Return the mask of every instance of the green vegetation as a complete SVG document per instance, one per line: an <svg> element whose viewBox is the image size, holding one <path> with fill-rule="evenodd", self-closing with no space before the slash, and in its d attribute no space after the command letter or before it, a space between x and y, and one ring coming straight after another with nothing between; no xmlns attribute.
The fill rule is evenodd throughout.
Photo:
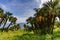
<svg viewBox="0 0 60 40"><path fill-rule="evenodd" d="M60 28L59 30L57 26L55 26L54 32L54 36L51 34L42 35L40 34L34 34L33 31L29 32L30 31L24 31L23 29L21 30L16 30L12 31L10 30L7 32L0 32L0 40L52 40L52 38L53 36L54 40L60 40Z"/></svg>
<svg viewBox="0 0 60 40"><path fill-rule="evenodd" d="M8 32L9 30L14 30L14 29L17 30L20 29L20 25L19 24L16 24L17 18L13 16L12 13L9 12L4 12L4 10L2 8L0 8L0 27L2 26L2 28L0 28L2 32L4 31ZM6 25L8 26L6 27ZM8 23L9 22L9 24ZM8 24L8 25L7 24ZM13 25L13 26L12 26Z"/></svg>
<svg viewBox="0 0 60 40"><path fill-rule="evenodd" d="M12 13L8 12L4 13L3 9L0 8L0 26L2 26L4 27L0 28L0 40L60 40L60 22L57 22L55 21L57 16L60 20L60 6L58 6L59 2L60 1L55 0L57 1L53 1L51 0L43 4L43 7L39 8L35 8L34 11L35 9L35 13L33 17L29 17L26 21L28 23L24 24L24 29L22 29L20 28L20 24L18 24L16 23L17 19L17 18L12 15ZM5 27L8 22L10 22L8 26L6 27ZM3 24L4 25L2 25L2 24ZM29 24L30 24L30 25L29 26Z"/></svg>
<svg viewBox="0 0 60 40"><path fill-rule="evenodd" d="M40 32L42 34L48 34L46 33L51 34L53 34L53 32L55 21L55 20L57 16L60 20L60 6L58 6L59 2L60 1L53 1L51 0L49 1L45 3L44 3L42 8L36 8L34 9L36 13L35 13L33 17L30 17L26 20L28 25L29 24L30 24L32 29L34 32L36 34Z"/></svg>

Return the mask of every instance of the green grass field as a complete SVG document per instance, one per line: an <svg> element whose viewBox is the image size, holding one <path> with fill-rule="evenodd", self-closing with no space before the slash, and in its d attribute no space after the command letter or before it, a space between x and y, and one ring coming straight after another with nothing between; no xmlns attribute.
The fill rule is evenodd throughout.
<svg viewBox="0 0 60 40"><path fill-rule="evenodd" d="M55 26L54 32L54 36L52 36L53 35L52 34L40 35L34 35L34 33L32 32L27 32L23 30L18 30L6 32L0 32L0 40L52 40L52 37L55 39L53 40L60 40L60 29L56 27Z"/></svg>

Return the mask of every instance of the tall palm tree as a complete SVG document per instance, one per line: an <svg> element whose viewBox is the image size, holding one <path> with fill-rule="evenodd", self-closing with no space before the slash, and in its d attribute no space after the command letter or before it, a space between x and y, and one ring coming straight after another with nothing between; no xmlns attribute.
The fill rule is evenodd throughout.
<svg viewBox="0 0 60 40"><path fill-rule="evenodd" d="M17 18L12 16L9 18L10 23L7 28L8 29L12 24L16 24L16 22Z"/></svg>
<svg viewBox="0 0 60 40"><path fill-rule="evenodd" d="M26 20L28 24L29 22L31 25L31 27L34 33L35 33L36 35L37 31L38 26L37 28L38 24L37 26L38 23L35 17L30 17Z"/></svg>
<svg viewBox="0 0 60 40"><path fill-rule="evenodd" d="M31 25L33 32L35 28L35 22L34 17L30 17L26 20L28 25L28 23Z"/></svg>
<svg viewBox="0 0 60 40"><path fill-rule="evenodd" d="M4 23L2 31L3 31L6 24L9 18L12 14L13 13L7 12L6 12L3 17L4 18L3 22L4 20Z"/></svg>
<svg viewBox="0 0 60 40"><path fill-rule="evenodd" d="M4 11L1 7L0 10L0 26L1 26L3 19L4 21L3 15L4 17Z"/></svg>
<svg viewBox="0 0 60 40"><path fill-rule="evenodd" d="M52 27L52 33L53 33L54 23L55 22L55 19L57 15L59 17L60 15L59 14L60 13L59 10L60 10L60 7L58 7L58 4L59 2L58 1L53 1L53 0L49 1L48 2L43 4L43 7L39 9L36 9L36 12L34 16L37 18L38 21L39 21L38 19L40 19L40 16L43 16L45 19L44 19L44 23L46 21L47 24L49 28L50 26ZM58 12L59 12L59 13ZM58 15L59 15L59 16Z"/></svg>
<svg viewBox="0 0 60 40"><path fill-rule="evenodd" d="M33 28L33 17L30 17L26 20L28 25L29 22L32 26Z"/></svg>
<svg viewBox="0 0 60 40"><path fill-rule="evenodd" d="M48 3L44 4L44 7L46 7L50 10L47 11L49 12L48 15L49 15L48 18L48 22L51 21L49 22L53 24L51 24L52 26L52 33L53 35L53 31L55 19L58 15L59 13L58 12L60 9L59 10L60 7L58 7L58 3L60 2L57 1L49 1L51 2L46 2ZM57 15L57 13L58 13L58 14ZM50 16L50 17L49 18L49 16ZM49 24L49 26L50 26L50 25Z"/></svg>

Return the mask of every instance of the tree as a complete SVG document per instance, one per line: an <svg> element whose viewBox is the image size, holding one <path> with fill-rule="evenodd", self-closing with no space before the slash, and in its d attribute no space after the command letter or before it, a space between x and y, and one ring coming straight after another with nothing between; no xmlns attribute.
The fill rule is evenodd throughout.
<svg viewBox="0 0 60 40"><path fill-rule="evenodd" d="M52 28L52 30L51 33L53 34L54 22L55 22L55 18L60 14L58 13L60 9L59 9L60 7L57 6L59 2L58 1L53 1L52 0L48 2L43 4L43 7L36 14L38 18L41 15L44 16L45 19L44 21L45 22L45 20L46 20L47 26L48 28ZM46 18L45 18L46 15ZM39 15L39 14L41 14ZM46 19L47 18L47 20Z"/></svg>
<svg viewBox="0 0 60 40"><path fill-rule="evenodd" d="M16 24L12 26L8 29L11 30L13 30L11 31L16 30L20 29L20 24Z"/></svg>
<svg viewBox="0 0 60 40"><path fill-rule="evenodd" d="M27 31L28 29L27 25L25 23L24 25L24 30Z"/></svg>
<svg viewBox="0 0 60 40"><path fill-rule="evenodd" d="M29 24L30 24L32 29L35 34L36 32L35 31L36 27L35 23L36 25L35 17L30 17L26 20L28 25Z"/></svg>
<svg viewBox="0 0 60 40"><path fill-rule="evenodd" d="M30 22L31 27L35 27L33 26L34 24L34 17L30 17L26 20L28 25Z"/></svg>
<svg viewBox="0 0 60 40"><path fill-rule="evenodd" d="M20 29L20 27L21 29L20 24L16 24L15 29L16 30Z"/></svg>
<svg viewBox="0 0 60 40"><path fill-rule="evenodd" d="M52 32L51 32L53 35L53 31L55 19L59 14L60 16L59 12L60 13L59 11L60 9L59 10L60 6L59 7L57 6L59 2L57 1L49 1L51 2L46 2L48 3L44 4L44 7L47 7L48 9L49 14L48 12L48 19L47 17L48 22L47 20L48 28L51 24Z"/></svg>
<svg viewBox="0 0 60 40"><path fill-rule="evenodd" d="M9 27L13 24L17 24L16 23L17 18L12 16L11 15L9 19L10 23L7 28L8 31Z"/></svg>
<svg viewBox="0 0 60 40"><path fill-rule="evenodd" d="M13 14L9 12L6 12L3 17L4 20L3 21L4 25L3 26L2 32L3 31L6 24L9 19L9 17Z"/></svg>
<svg viewBox="0 0 60 40"><path fill-rule="evenodd" d="M33 30L31 26L26 24L24 24L24 30L30 32Z"/></svg>
<svg viewBox="0 0 60 40"><path fill-rule="evenodd" d="M4 14L4 11L1 7L0 9L0 27L2 23L2 21L4 20L4 16L3 18Z"/></svg>
<svg viewBox="0 0 60 40"><path fill-rule="evenodd" d="M2 26L1 24L3 24L2 30L3 31L8 21L11 22L8 26L7 28L9 28L13 23L13 26L16 22L17 18L12 16L12 13L8 12L3 12L5 11L1 8L0 7L0 26ZM19 26L19 25L18 24L18 26ZM17 29L18 29L18 28L17 27Z"/></svg>
<svg viewBox="0 0 60 40"><path fill-rule="evenodd" d="M58 15L59 18L60 16L59 12L60 13L59 9L60 11L60 6L58 6L58 3L60 2L56 1L51 1L53 0L49 1L46 3L44 3L42 8L38 8L37 10L35 7L35 9L36 12L34 16L36 17L32 17L28 18L28 21L27 22L31 23L29 24L34 24L35 28L35 30L38 29L36 30L40 29L44 32L41 33L45 33L45 29L48 28L48 32L49 34L50 30L52 30L51 33L53 34L54 25L55 19Z"/></svg>

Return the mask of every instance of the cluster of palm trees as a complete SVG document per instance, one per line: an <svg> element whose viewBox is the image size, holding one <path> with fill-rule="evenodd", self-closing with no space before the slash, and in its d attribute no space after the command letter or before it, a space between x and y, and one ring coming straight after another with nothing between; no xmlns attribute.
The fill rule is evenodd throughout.
<svg viewBox="0 0 60 40"><path fill-rule="evenodd" d="M9 28L9 30L14 31L15 30L19 30L21 28L20 24L16 24L12 26ZM6 31L8 31L7 29Z"/></svg>
<svg viewBox="0 0 60 40"><path fill-rule="evenodd" d="M8 22L11 23L7 26L7 30L8 30L10 26L16 24L16 22L17 18L12 15L12 13L8 12L4 12L4 11L1 7L0 10L0 26L2 26L3 24L2 31L3 31Z"/></svg>
<svg viewBox="0 0 60 40"><path fill-rule="evenodd" d="M30 23L32 28L35 33L38 33L40 29L41 34L42 33L51 33L53 34L54 25L55 21L55 18L58 17L60 18L60 10L59 1L55 0L53 1L51 0L43 4L43 6L44 7L38 8L33 9L37 12L34 14L34 17L30 17L26 20L28 24L29 23ZM47 32L46 31L47 29Z"/></svg>

